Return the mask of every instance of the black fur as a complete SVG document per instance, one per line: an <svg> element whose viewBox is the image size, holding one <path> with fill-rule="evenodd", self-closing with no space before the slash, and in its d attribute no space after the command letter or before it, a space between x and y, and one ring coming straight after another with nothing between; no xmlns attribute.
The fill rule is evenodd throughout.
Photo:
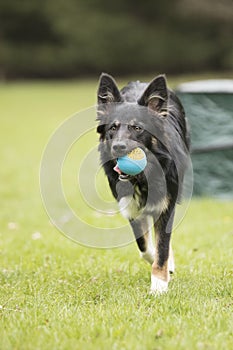
<svg viewBox="0 0 233 350"><path fill-rule="evenodd" d="M128 218L136 239L139 248L142 252L146 250L146 235L148 231L147 216L152 216L154 220L154 227L158 235L157 242L157 264L161 269L168 260L170 238L175 207L176 203L180 198L182 183L189 150L189 141L184 110L179 100L173 92L167 88L166 80L163 75L158 76L149 84L137 82L132 82L119 91L113 78L107 74L101 74L98 92L98 118L99 124L96 131L100 134L99 150L102 164L106 173L112 193L118 202L124 197L131 195L138 207L138 214ZM128 153L138 146L143 149L147 157L147 165L143 172L136 176L132 176L125 179L127 181L121 181L121 177L114 169L117 158ZM158 210L158 206L164 199L167 203L162 210Z"/></svg>

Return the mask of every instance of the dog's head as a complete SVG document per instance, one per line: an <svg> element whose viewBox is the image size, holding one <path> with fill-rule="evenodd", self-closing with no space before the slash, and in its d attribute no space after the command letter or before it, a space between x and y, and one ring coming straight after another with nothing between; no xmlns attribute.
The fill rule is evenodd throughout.
<svg viewBox="0 0 233 350"><path fill-rule="evenodd" d="M136 83L137 88L131 89L126 87L120 92L113 78L107 74L101 74L98 90L98 116L99 124L96 131L100 134L100 141L105 142L112 157L115 158L123 156L136 147L141 146L142 148L149 147L149 144L155 139L154 135L150 133L155 125L154 121L157 120L157 126L161 125L161 120L166 116L168 96L166 81L163 75L157 76L149 85Z"/></svg>

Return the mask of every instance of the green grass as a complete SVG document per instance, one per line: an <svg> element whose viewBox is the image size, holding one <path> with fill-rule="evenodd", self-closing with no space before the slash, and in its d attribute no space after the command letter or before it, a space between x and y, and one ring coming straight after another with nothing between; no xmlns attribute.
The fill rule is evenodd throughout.
<svg viewBox="0 0 233 350"><path fill-rule="evenodd" d="M0 147L1 164L0 173L1 178L0 189L1 212L0 219L0 320L0 350L105 349L144 349L148 350L171 349L199 349L224 350L233 348L233 314L232 310L233 272L233 238L232 223L233 202L227 202L210 199L192 201L187 214L174 233L173 240L177 269L171 282L169 291L166 295L155 297L149 295L150 277L150 266L139 259L136 245L132 244L119 249L99 250L80 246L69 240L52 227L41 203L38 174L42 153L50 135L63 120L75 112L94 104L96 83L91 82L55 83L23 83L0 85L1 102L0 107L1 130Z"/></svg>

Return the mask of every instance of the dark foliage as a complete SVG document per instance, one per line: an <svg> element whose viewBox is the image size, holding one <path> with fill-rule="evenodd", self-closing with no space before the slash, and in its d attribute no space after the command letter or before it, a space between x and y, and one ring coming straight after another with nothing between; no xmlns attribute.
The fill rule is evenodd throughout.
<svg viewBox="0 0 233 350"><path fill-rule="evenodd" d="M168 0L159 2L152 0L145 2L134 0L119 0L114 2L103 0L69 0L65 1L57 0L49 0L42 2L35 0L9 0L0 2L0 77L6 78L25 77L73 77L84 75L96 74L103 70L118 74L148 73L153 72L180 73L189 71L212 70L224 70L233 68L232 29L232 6L231 1L227 0L222 1L214 0L197 1L179 0L173 2Z"/></svg>

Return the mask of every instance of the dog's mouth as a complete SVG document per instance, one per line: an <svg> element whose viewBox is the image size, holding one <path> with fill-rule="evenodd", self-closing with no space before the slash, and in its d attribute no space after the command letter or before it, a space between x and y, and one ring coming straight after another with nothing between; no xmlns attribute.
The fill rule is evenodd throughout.
<svg viewBox="0 0 233 350"><path fill-rule="evenodd" d="M133 176L123 173L119 168L117 164L113 169L115 171L119 174L119 180L122 181L127 181Z"/></svg>

